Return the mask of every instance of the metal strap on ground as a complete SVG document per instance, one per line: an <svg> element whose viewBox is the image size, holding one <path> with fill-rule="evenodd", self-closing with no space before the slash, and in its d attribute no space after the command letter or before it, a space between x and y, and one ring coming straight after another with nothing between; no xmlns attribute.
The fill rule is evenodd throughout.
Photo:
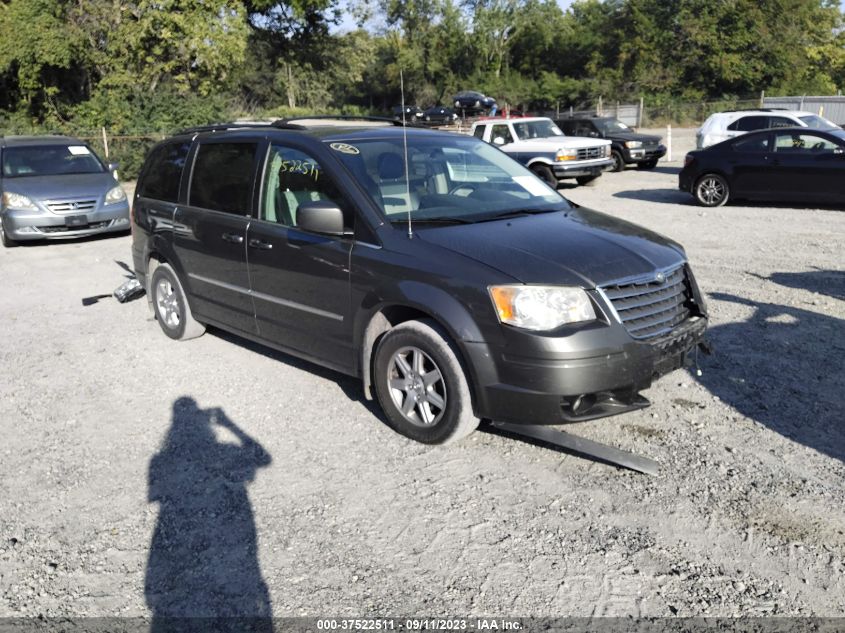
<svg viewBox="0 0 845 633"><path fill-rule="evenodd" d="M582 454L587 455L646 474L656 476L659 472L659 463L650 459L643 457L597 442L546 426L514 424L493 421L493 426L513 434L525 436L544 441Z"/></svg>

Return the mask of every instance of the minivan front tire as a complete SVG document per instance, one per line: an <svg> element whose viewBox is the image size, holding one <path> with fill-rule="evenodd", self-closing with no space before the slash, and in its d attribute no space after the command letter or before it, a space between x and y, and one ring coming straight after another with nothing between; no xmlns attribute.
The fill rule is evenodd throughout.
<svg viewBox="0 0 845 633"><path fill-rule="evenodd" d="M476 429L480 421L474 414L469 386L454 343L437 323L428 318L403 322L387 332L378 344L374 359L374 383L377 397L391 427L398 432L414 440L428 444L445 444L455 442L467 436Z"/></svg>
<svg viewBox="0 0 845 633"><path fill-rule="evenodd" d="M169 264L159 263L153 271L150 285L153 307L157 321L165 334L169 337L176 340L186 340L198 337L204 333L206 327L197 321L193 317L182 286L175 272Z"/></svg>

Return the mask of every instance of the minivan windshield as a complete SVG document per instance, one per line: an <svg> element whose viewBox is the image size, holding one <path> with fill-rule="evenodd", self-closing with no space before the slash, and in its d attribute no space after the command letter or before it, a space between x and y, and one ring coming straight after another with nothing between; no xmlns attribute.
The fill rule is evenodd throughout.
<svg viewBox="0 0 845 633"><path fill-rule="evenodd" d="M516 215L550 212L570 208L568 201L534 174L496 148L473 137L413 134L407 138L407 171L402 137L376 138L343 142L328 142L329 146L384 213L387 220L393 222L406 222L410 211L412 221L438 223L469 223Z"/></svg>
<svg viewBox="0 0 845 633"><path fill-rule="evenodd" d="M7 178L22 177L101 173L106 171L102 163L89 147L85 145L52 144L48 145L5 147L2 152L2 175Z"/></svg>

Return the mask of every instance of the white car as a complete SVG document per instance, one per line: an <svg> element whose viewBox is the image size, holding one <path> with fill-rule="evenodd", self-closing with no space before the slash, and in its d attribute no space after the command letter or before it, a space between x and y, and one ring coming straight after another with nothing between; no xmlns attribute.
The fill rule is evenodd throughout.
<svg viewBox="0 0 845 633"><path fill-rule="evenodd" d="M806 127L816 129L836 129L840 127L819 115L810 112L791 110L768 109L746 110L728 111L712 114L697 132L696 139L696 148L701 149L748 132L762 129L784 127Z"/></svg>

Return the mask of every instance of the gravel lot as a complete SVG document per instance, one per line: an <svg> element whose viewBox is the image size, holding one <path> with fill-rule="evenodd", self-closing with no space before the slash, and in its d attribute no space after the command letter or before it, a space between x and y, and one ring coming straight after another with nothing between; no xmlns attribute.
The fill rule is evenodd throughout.
<svg viewBox="0 0 845 633"><path fill-rule="evenodd" d="M228 614L403 616L408 615L589 616L798 615L845 616L845 254L845 210L736 205L705 212L677 189L676 164L650 171L603 175L592 187L562 187L571 200L641 223L683 242L711 307L714 356L701 359L702 377L682 370L661 379L645 394L655 404L644 411L569 427L569 431L659 460L660 476L649 477L484 430L449 448L416 445L389 430L356 381L217 332L181 344L168 340L147 313L145 300L120 305L109 297L86 306L82 299L110 294L126 277L131 260L129 236L0 250L0 319L2 323L0 398L0 616Z"/></svg>

